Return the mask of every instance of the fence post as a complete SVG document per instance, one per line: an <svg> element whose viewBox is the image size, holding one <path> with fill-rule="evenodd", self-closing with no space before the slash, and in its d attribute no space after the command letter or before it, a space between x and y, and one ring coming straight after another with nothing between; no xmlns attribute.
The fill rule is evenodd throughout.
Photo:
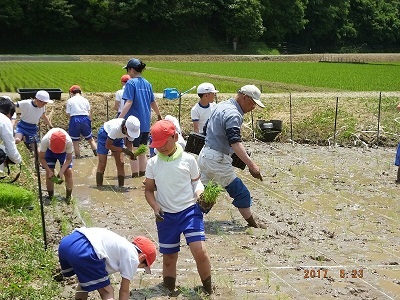
<svg viewBox="0 0 400 300"><path fill-rule="evenodd" d="M382 101L381 93L382 95L381 91L379 94L379 98L378 113L378 120L377 137L377 146L379 146L380 132L380 122L381 106L381 99Z"/></svg>
<svg viewBox="0 0 400 300"><path fill-rule="evenodd" d="M290 113L290 139L293 144L293 133L292 118L292 102L291 93L289 93L289 97Z"/></svg>
<svg viewBox="0 0 400 300"><path fill-rule="evenodd" d="M337 128L337 122L338 106L338 99L339 99L337 96L336 101L335 117L334 124L334 136L333 145L335 148L336 144L336 140Z"/></svg>

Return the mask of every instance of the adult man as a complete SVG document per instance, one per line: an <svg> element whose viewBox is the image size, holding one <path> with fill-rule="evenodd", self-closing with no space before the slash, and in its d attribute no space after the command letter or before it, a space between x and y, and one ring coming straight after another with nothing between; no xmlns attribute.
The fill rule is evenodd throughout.
<svg viewBox="0 0 400 300"><path fill-rule="evenodd" d="M11 122L11 118L15 111L15 105L8 96L1 96L0 99L0 140L2 140L4 145L5 153L7 157L11 162L20 164L22 160L20 153L19 153L15 143L13 131L13 127Z"/></svg>
<svg viewBox="0 0 400 300"><path fill-rule="evenodd" d="M69 88L70 97L67 101L66 108L66 112L70 119L69 124L68 132L71 137L72 138L75 156L76 158L80 158L80 154L79 141L81 135L87 140L95 156L97 156L97 147L96 143L93 138L92 134L91 119L90 110L91 108L88 100L82 96L82 92L81 87L77 85L74 85Z"/></svg>
<svg viewBox="0 0 400 300"><path fill-rule="evenodd" d="M199 155L198 162L201 172L201 180L205 185L212 179L224 187L233 200L232 204L237 207L243 218L247 221L249 226L259 228L266 228L266 225L255 221L250 207L252 202L252 199L249 191L240 178L237 177L232 166L232 159L230 155L234 152L248 167L251 174L254 178L262 179L259 167L254 163L246 152L242 143L241 132L241 126L243 122L243 115L253 110L257 105L263 108L264 106L260 100L261 94L260 90L254 85L244 85L238 92L235 98L231 98L216 105L207 123L205 144Z"/></svg>
<svg viewBox="0 0 400 300"><path fill-rule="evenodd" d="M58 176L60 179L65 178L66 194L66 202L70 203L73 188L72 163L73 143L71 138L65 130L60 128L53 128L48 131L42 139L39 149L38 155L41 165L46 171L46 184L49 202L54 195L54 183L52 179L57 161L59 161L60 169Z"/></svg>
<svg viewBox="0 0 400 300"><path fill-rule="evenodd" d="M126 69L128 74L132 78L126 83L122 99L126 102L119 117L127 119L128 117L132 115L138 118L140 122L140 136L133 141L133 143L127 143L127 148L133 151L142 144L147 145L150 130L151 118L151 108L157 114L158 120L162 119L153 91L152 86L142 75L145 69L146 64L135 58L131 58L123 68ZM132 175L133 178L143 176L144 177L147 163L147 157L145 153L139 155L137 160L130 160Z"/></svg>
<svg viewBox="0 0 400 300"><path fill-rule="evenodd" d="M88 292L98 290L102 300L110 300L114 299L114 290L110 282L109 275L119 272L122 278L119 293L119 300L128 300L130 297L130 282L133 278L138 268L143 268L150 274L150 267L156 258L156 247L152 241L143 236L138 236L134 238L132 242L121 236L105 228L93 228L82 227L76 229L61 240L58 251L59 260L63 276L68 277L77 275L79 283L76 289L75 299L79 299L83 300L88 299Z"/></svg>
<svg viewBox="0 0 400 300"><path fill-rule="evenodd" d="M191 110L191 117L193 124L193 131L197 133L203 133L203 128L206 122L210 116L212 109L215 105L214 101L216 93L218 93L213 84L207 82L203 82L205 83L200 84L197 89L197 93L200 99L199 102L194 105Z"/></svg>

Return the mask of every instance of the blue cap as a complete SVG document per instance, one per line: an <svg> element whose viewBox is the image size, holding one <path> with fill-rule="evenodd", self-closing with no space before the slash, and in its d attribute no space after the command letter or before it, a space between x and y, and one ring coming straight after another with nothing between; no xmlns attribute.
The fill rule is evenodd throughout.
<svg viewBox="0 0 400 300"><path fill-rule="evenodd" d="M130 59L126 65L126 66L123 67L123 69L134 68L136 68L141 65L141 61L139 59L133 58L131 59Z"/></svg>

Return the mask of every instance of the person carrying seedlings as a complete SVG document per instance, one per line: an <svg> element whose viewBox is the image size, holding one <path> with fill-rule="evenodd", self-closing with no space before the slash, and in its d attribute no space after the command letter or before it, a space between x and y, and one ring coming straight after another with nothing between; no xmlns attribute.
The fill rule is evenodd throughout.
<svg viewBox="0 0 400 300"><path fill-rule="evenodd" d="M98 156L98 163L96 175L96 183L98 187L103 186L103 180L107 162L107 156L110 150L114 157L117 170L118 186L123 188L125 179L124 160L124 139L126 138L130 141L132 141L140 135L140 122L135 116L131 116L126 119L121 118L111 119L103 124L98 131L98 151L97 149ZM136 156L131 153L131 160L135 160Z"/></svg>
<svg viewBox="0 0 400 300"><path fill-rule="evenodd" d="M74 148L75 158L81 158L79 144L81 134L89 144L92 150L94 155L97 156L97 147L96 143L93 138L92 133L91 119L90 108L91 110L90 104L88 100L82 96L82 92L81 87L77 85L72 85L69 90L70 97L67 101L66 106L66 112L69 118L69 123L68 132L71 137L73 141Z"/></svg>
<svg viewBox="0 0 400 300"><path fill-rule="evenodd" d="M154 262L156 258L156 246L151 240L143 236L136 236L132 242L121 236L105 228L87 227L76 228L71 234L64 237L61 241L58 248L59 263L64 277L77 276L79 283L76 288L75 299L88 299L88 293L97 290L102 300L110 300L115 299L114 290L110 281L109 275L119 272L122 278L119 291L119 300L126 300L130 299L130 283L139 268L144 268L146 273L151 273L150 267Z"/></svg>
<svg viewBox="0 0 400 300"><path fill-rule="evenodd" d="M251 159L247 153L242 143L241 130L244 114L253 111L257 105L264 108L264 104L260 101L261 93L259 89L253 85L244 85L237 93L235 97L217 104L210 117L207 123L206 132L205 144L199 154L198 162L201 172L201 180L206 185L212 179L226 189L228 193L233 200L232 204L237 207L242 216L247 222L249 226L259 228L267 228L267 226L261 222L255 220L251 210L252 199L249 191L240 178L236 176L232 162L231 154L235 153L248 167L251 175L255 178L262 180L260 169Z"/></svg>
<svg viewBox="0 0 400 300"><path fill-rule="evenodd" d="M213 84L206 82L200 84L197 88L197 93L200 99L199 102L194 105L191 109L191 117L193 124L193 130L194 132L203 134L203 128L206 122L210 116L212 110L215 105L214 101L215 97L218 92L215 88Z"/></svg>
<svg viewBox="0 0 400 300"><path fill-rule="evenodd" d="M152 141L150 147L157 149L158 154L149 159L146 169L145 198L155 213L159 244L159 250L163 255L163 285L172 292L175 290L177 273L177 262L180 249L180 237L182 232L194 258L205 292L212 294L211 273L211 265L205 242L205 232L202 212L196 201L204 189L200 179L200 173L195 158L191 154L184 152L182 147L177 143L178 135L174 124L167 120L159 120L151 128Z"/></svg>
<svg viewBox="0 0 400 300"><path fill-rule="evenodd" d="M132 78L126 83L122 98L124 102L124 106L119 117L127 119L126 118L130 116L134 116L138 118L140 122L140 136L135 139L132 143L127 143L128 149L134 151L140 145L147 145L149 135L151 120L151 108L157 115L158 120L162 119L153 91L152 86L146 79L142 77L142 72L145 70L146 64L135 58L131 58L123 68L126 69L128 74ZM130 163L133 178L144 176L145 174L147 159L146 152L141 155L139 155L138 160L131 160Z"/></svg>
<svg viewBox="0 0 400 300"><path fill-rule="evenodd" d="M54 128L52 124L45 113L45 106L49 103L53 103L48 92L44 90L39 90L36 94L34 99L29 99L18 101L15 106L20 109L20 118L16 126L15 135L14 137L16 145L23 141L29 150L32 151L34 142L39 142L38 129L38 124L41 118L50 128Z"/></svg>
<svg viewBox="0 0 400 300"><path fill-rule="evenodd" d="M66 202L69 203L71 199L73 187L73 173L72 169L73 143L71 138L65 130L60 128L52 128L43 137L39 147L38 154L39 161L44 169L46 170L46 184L48 195L48 200L50 201L54 195L54 183L61 184L64 176L65 181L66 195ZM58 160L60 165L60 170L57 176L55 174L55 166Z"/></svg>

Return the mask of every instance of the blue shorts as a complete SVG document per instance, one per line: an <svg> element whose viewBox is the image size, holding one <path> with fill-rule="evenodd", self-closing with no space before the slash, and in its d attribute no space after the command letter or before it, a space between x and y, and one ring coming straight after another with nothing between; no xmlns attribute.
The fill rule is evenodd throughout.
<svg viewBox="0 0 400 300"><path fill-rule="evenodd" d="M58 160L60 164L60 167L62 167L65 161L66 157L66 153L60 153L58 154L53 152L49 149L47 149L45 155L45 159L50 169L54 169L57 161ZM73 164L72 161L71 163L68 167L68 168L72 168Z"/></svg>
<svg viewBox="0 0 400 300"><path fill-rule="evenodd" d="M109 149L107 149L105 145L107 140L108 136L107 132L105 131L103 127L100 127L97 138L97 153L100 154L104 155L108 155L109 151ZM118 139L113 140L113 145L117 147L123 148L124 146L124 142L122 138L118 138Z"/></svg>
<svg viewBox="0 0 400 300"><path fill-rule="evenodd" d="M30 143L34 143L34 141L39 142L38 131L38 126L35 124L31 124L20 120L17 124L15 132L18 133L23 134L21 135L25 137L25 143L30 144Z"/></svg>
<svg viewBox="0 0 400 300"><path fill-rule="evenodd" d="M395 160L395 164L396 166L400 166L400 142L397 147L397 150Z"/></svg>
<svg viewBox="0 0 400 300"><path fill-rule="evenodd" d="M90 117L85 115L81 115L79 116L72 116L70 119L69 123L68 132L71 137L72 141L79 141L81 135L87 140L91 139L92 137L91 122Z"/></svg>
<svg viewBox="0 0 400 300"><path fill-rule="evenodd" d="M58 250L59 260L63 276L66 277L70 277L76 274L78 278L80 285L84 291L90 292L110 285L110 281L106 267L105 260L99 259L88 239L84 235L77 231L73 231L70 235L65 236L61 241Z"/></svg>
<svg viewBox="0 0 400 300"><path fill-rule="evenodd" d="M160 222L156 222L158 233L159 244L160 248L159 249L162 254L169 254L180 252L180 237L182 232L184 234L187 244L197 241L205 241L205 236L203 215L197 203L196 204L178 213L164 213L164 220Z"/></svg>
<svg viewBox="0 0 400 300"><path fill-rule="evenodd" d="M148 143L149 132L141 132L138 138L134 139L132 143L133 147L138 147L142 144L147 145Z"/></svg>

